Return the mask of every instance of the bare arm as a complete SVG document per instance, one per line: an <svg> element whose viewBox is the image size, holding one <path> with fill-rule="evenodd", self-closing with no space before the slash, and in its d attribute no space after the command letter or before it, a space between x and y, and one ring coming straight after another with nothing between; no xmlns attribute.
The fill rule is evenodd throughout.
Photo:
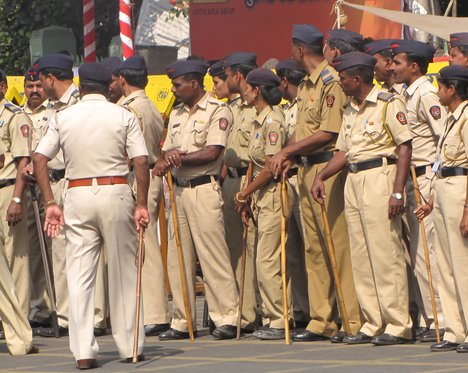
<svg viewBox="0 0 468 373"><path fill-rule="evenodd" d="M30 158L28 157L19 157L14 159L17 164L16 180L13 194L13 198L21 198L23 194L25 186L25 179L23 175L23 170L29 162ZM9 223L14 225L18 223L22 220L22 209L21 204L11 201L8 207L6 219Z"/></svg>
<svg viewBox="0 0 468 373"><path fill-rule="evenodd" d="M393 187L393 193L403 193L408 175L411 161L412 150L412 146L411 141L406 141L398 146L396 150L398 159L397 162L397 171ZM397 200L391 196L389 203L389 208L388 215L389 219L393 218L404 213L404 199Z"/></svg>

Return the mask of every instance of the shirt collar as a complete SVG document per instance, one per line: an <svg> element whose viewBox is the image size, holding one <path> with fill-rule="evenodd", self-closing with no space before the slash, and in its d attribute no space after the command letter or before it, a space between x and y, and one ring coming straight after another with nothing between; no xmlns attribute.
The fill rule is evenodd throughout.
<svg viewBox="0 0 468 373"><path fill-rule="evenodd" d="M419 86L429 79L424 75L417 79L406 89L406 93L410 96L412 96Z"/></svg>
<svg viewBox="0 0 468 373"><path fill-rule="evenodd" d="M138 90L131 93L126 97L125 98L124 104L128 102L130 100L138 97L142 97L146 96L146 94L144 90Z"/></svg>
<svg viewBox="0 0 468 373"><path fill-rule="evenodd" d="M380 90L375 84L372 89L369 93L364 100L364 102L368 102L375 103L378 101L378 95L380 91ZM350 105L357 111L359 111L359 105L357 102L354 97L353 97L350 102Z"/></svg>
<svg viewBox="0 0 468 373"><path fill-rule="evenodd" d="M195 104L196 107L204 110L207 108L208 102L211 98L211 95L208 93L210 92L205 92L204 96ZM190 110L189 106L186 104L184 104L183 107L185 111L189 112Z"/></svg>
<svg viewBox="0 0 468 373"><path fill-rule="evenodd" d="M96 94L92 93L94 94L87 94L82 97L82 101L89 101L94 100L107 101L106 97L104 95L100 94Z"/></svg>
<svg viewBox="0 0 468 373"><path fill-rule="evenodd" d="M77 86L72 81L72 83L62 96L60 98L58 101L62 102L60 103L68 104L70 101L73 94L76 90L78 90Z"/></svg>
<svg viewBox="0 0 468 373"><path fill-rule="evenodd" d="M459 120L459 119L463 113L463 111L468 110L468 109L465 108L468 106L468 100L466 100L460 104L455 110L453 113L450 113L450 117L454 117L452 118L456 121Z"/></svg>
<svg viewBox="0 0 468 373"><path fill-rule="evenodd" d="M331 68L331 66L329 66L327 61L325 58L316 68L312 73L304 78L304 80L309 80L314 84L316 84L323 70L328 67Z"/></svg>
<svg viewBox="0 0 468 373"><path fill-rule="evenodd" d="M257 123L261 125L264 121L269 113L273 110L271 106L267 105L257 116L255 120Z"/></svg>

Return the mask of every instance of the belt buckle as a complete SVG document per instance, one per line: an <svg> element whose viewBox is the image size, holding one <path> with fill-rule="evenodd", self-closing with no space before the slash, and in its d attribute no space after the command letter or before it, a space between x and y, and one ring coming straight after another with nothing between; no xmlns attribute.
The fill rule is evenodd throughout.
<svg viewBox="0 0 468 373"><path fill-rule="evenodd" d="M438 178L443 178L442 172L442 168L440 166L439 168L436 172L437 179Z"/></svg>
<svg viewBox="0 0 468 373"><path fill-rule="evenodd" d="M358 164L355 162L350 162L349 164L348 162L348 167L350 172L353 173L357 173L358 171Z"/></svg>
<svg viewBox="0 0 468 373"><path fill-rule="evenodd" d="M190 187L190 179L184 178L177 178L177 183L179 187L182 187L186 188Z"/></svg>

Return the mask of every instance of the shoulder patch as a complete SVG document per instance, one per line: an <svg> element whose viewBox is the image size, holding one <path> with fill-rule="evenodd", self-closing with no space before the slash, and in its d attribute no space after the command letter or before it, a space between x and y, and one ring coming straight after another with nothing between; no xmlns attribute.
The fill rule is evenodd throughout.
<svg viewBox="0 0 468 373"><path fill-rule="evenodd" d="M320 76L324 84L328 84L333 81L334 78L330 71L328 69L324 69L320 74Z"/></svg>
<svg viewBox="0 0 468 373"><path fill-rule="evenodd" d="M23 136L24 137L28 137L29 135L29 125L25 124L21 126L20 129Z"/></svg>
<svg viewBox="0 0 468 373"><path fill-rule="evenodd" d="M11 103L6 103L4 104L5 108L14 113L17 114L22 112L22 109L19 107Z"/></svg>
<svg viewBox="0 0 468 373"><path fill-rule="evenodd" d="M396 114L396 119L401 123L399 124L405 125L407 124L407 120L406 116L404 112L401 111Z"/></svg>
<svg viewBox="0 0 468 373"><path fill-rule="evenodd" d="M429 112L434 119L437 120L441 118L441 110L440 106L436 105L435 105L431 107L430 106Z"/></svg>
<svg viewBox="0 0 468 373"><path fill-rule="evenodd" d="M326 97L326 103L327 107L328 107L332 108L335 101L335 96L332 94L328 94Z"/></svg>
<svg viewBox="0 0 468 373"><path fill-rule="evenodd" d="M222 131L226 131L228 127L229 123L227 119L223 117L219 119L219 127Z"/></svg>
<svg viewBox="0 0 468 373"><path fill-rule="evenodd" d="M277 132L273 131L268 134L270 145L276 145L279 138L279 136Z"/></svg>
<svg viewBox="0 0 468 373"><path fill-rule="evenodd" d="M386 102L390 101L395 95L393 93L387 92L379 92L377 96L378 99Z"/></svg>

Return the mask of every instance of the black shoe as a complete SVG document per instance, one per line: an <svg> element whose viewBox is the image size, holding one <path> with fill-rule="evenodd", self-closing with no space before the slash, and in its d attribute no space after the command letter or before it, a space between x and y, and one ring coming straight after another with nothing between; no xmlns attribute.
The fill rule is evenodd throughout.
<svg viewBox="0 0 468 373"><path fill-rule="evenodd" d="M32 329L33 328L46 327L50 327L50 323L48 322L40 322L33 320L29 320L29 323Z"/></svg>
<svg viewBox="0 0 468 373"><path fill-rule="evenodd" d="M425 327L418 327L412 329L412 339L415 340L420 340L421 336L428 332L429 330L429 328Z"/></svg>
<svg viewBox="0 0 468 373"><path fill-rule="evenodd" d="M384 333L379 336L375 337L372 338L371 343L377 346L382 346L399 344L403 344L405 341L405 339L400 337L394 336L390 334L386 333Z"/></svg>
<svg viewBox="0 0 468 373"><path fill-rule="evenodd" d="M164 332L159 335L159 340L163 341L166 340L178 340L189 339L190 337L189 332L185 332L179 331L171 328ZM194 332L194 337L198 336L196 331L194 331Z"/></svg>
<svg viewBox="0 0 468 373"><path fill-rule="evenodd" d="M463 343L459 345L458 345L456 349L457 352L460 353L467 353L468 351L468 343Z"/></svg>
<svg viewBox="0 0 468 373"><path fill-rule="evenodd" d="M268 328L266 329L261 329L257 330L252 334L257 338L263 340L277 340L284 339L285 337L285 329L275 328Z"/></svg>
<svg viewBox="0 0 468 373"><path fill-rule="evenodd" d="M77 360L77 368L80 370L86 370L96 368L98 367L97 360L95 359L79 359L81 360Z"/></svg>
<svg viewBox="0 0 468 373"><path fill-rule="evenodd" d="M420 336L419 340L422 342L437 342L436 330L435 329L431 329L427 331L427 332ZM439 331L441 339L443 338L444 333L444 329L439 329Z"/></svg>
<svg viewBox="0 0 468 373"><path fill-rule="evenodd" d="M310 321L296 320L295 319L295 324L296 328L306 328L308 326L309 322Z"/></svg>
<svg viewBox="0 0 468 373"><path fill-rule="evenodd" d="M145 334L147 336L156 336L170 329L170 325L169 323L165 323L163 324L149 324L144 326Z"/></svg>
<svg viewBox="0 0 468 373"><path fill-rule="evenodd" d="M106 328L96 328L95 326L94 331L94 336L97 337L105 336L107 333L107 332Z"/></svg>
<svg viewBox="0 0 468 373"><path fill-rule="evenodd" d="M347 336L347 333L343 331L338 331L334 336L330 338L331 343L343 343L344 338Z"/></svg>
<svg viewBox="0 0 468 373"><path fill-rule="evenodd" d="M143 354L139 354L138 356L137 354L137 362L140 362L145 360L145 356ZM133 357L129 357L124 360L125 363L132 363L133 361Z"/></svg>
<svg viewBox="0 0 468 373"><path fill-rule="evenodd" d="M42 337L51 338L55 337L55 332L54 328L50 327L41 327L35 329L35 335L41 336ZM68 328L66 328L59 326L59 333L60 337L64 336L68 336Z"/></svg>
<svg viewBox="0 0 468 373"><path fill-rule="evenodd" d="M326 337L322 335L316 334L306 329L301 333L295 334L297 335L292 336L292 340L298 342L320 341L322 341L326 339Z"/></svg>
<svg viewBox="0 0 468 373"><path fill-rule="evenodd" d="M5 340L5 335L3 330L0 330L0 340Z"/></svg>
<svg viewBox="0 0 468 373"><path fill-rule="evenodd" d="M450 342L445 340L438 343L431 345L430 350L433 352L450 351L457 350L459 345L460 344Z"/></svg>
<svg viewBox="0 0 468 373"><path fill-rule="evenodd" d="M214 330L212 334L215 340L232 339L236 337L236 334L237 330L236 326L230 325L222 325Z"/></svg>
<svg viewBox="0 0 468 373"><path fill-rule="evenodd" d="M348 335L344 337L343 342L347 344L362 344L371 343L372 339L372 337L365 334L366 333L360 332L355 336L352 336Z"/></svg>

